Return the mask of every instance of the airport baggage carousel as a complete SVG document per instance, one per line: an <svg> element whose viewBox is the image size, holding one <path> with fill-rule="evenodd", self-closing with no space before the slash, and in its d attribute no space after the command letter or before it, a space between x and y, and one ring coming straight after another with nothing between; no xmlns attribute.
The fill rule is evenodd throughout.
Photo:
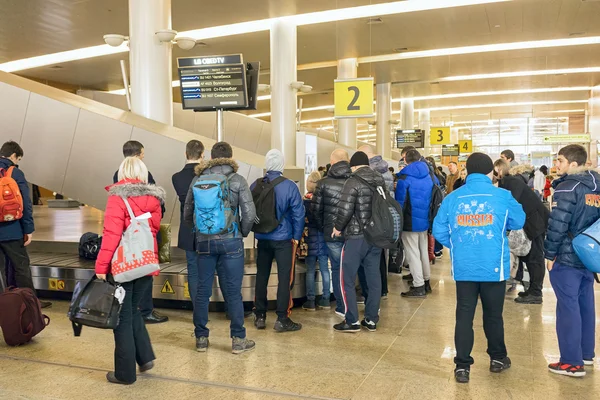
<svg viewBox="0 0 600 400"><path fill-rule="evenodd" d="M80 258L78 254L78 244L69 242L34 242L29 248L31 267L34 285L36 289L50 292L72 293L78 281L88 281L94 274L94 262ZM172 252L172 262L161 265L161 274L154 278L153 289L153 298L163 300L190 301L188 286L187 266L184 254L181 250L174 248ZM245 272L242 284L242 294L244 302L254 302L254 290L257 271L255 261L256 249L245 249ZM292 291L292 297L297 300L306 296L306 270L303 262L298 262L296 266L294 287ZM268 300L276 300L278 279L276 265L273 264L268 289ZM211 302L223 302L218 280L215 276ZM316 293L321 293L321 278L317 273Z"/></svg>

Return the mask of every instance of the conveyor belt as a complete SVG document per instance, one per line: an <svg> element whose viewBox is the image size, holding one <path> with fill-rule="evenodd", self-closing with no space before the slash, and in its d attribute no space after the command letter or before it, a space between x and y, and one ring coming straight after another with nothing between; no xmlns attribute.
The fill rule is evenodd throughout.
<svg viewBox="0 0 600 400"><path fill-rule="evenodd" d="M94 262L79 258L76 254L69 253L30 252L30 259L35 289L68 293L73 291L77 282L89 280L94 275ZM157 299L186 301L190 300L188 289L187 268L186 260L182 258L174 258L171 263L161 264L161 274L154 278L153 297ZM247 249L245 273L242 283L242 291L243 301L253 301L256 276L256 266L253 261L253 249ZM292 294L294 299L302 298L306 295L305 280L306 271L303 263L297 262L294 288ZM268 288L268 300L276 300L278 279L276 266L274 263ZM215 279L211 302L222 302L223 298L219 286L218 279ZM320 274L317 274L316 292L321 293L321 283Z"/></svg>

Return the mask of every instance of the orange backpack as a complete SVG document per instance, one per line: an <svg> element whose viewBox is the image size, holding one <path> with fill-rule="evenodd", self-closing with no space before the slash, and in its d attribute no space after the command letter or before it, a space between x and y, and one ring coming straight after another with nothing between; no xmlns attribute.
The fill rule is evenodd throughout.
<svg viewBox="0 0 600 400"><path fill-rule="evenodd" d="M7 169L9 170L0 169L0 222L8 222L21 219L23 215L23 199L17 183L12 177L12 171L16 167L12 166Z"/></svg>

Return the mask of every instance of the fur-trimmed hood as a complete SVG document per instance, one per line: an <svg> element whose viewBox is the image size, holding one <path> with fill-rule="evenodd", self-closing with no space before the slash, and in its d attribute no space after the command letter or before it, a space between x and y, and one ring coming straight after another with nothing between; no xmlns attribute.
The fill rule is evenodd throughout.
<svg viewBox="0 0 600 400"><path fill-rule="evenodd" d="M208 172L204 171L211 170L207 173L218 173L226 175L237 172L239 167L236 161L232 159L228 158L218 158L207 161L201 161L195 169L195 174L199 176Z"/></svg>
<svg viewBox="0 0 600 400"><path fill-rule="evenodd" d="M523 165L518 165L509 169L509 174L514 176L526 174L529 175L533 172L534 168L533 166L529 165L521 164Z"/></svg>
<svg viewBox="0 0 600 400"><path fill-rule="evenodd" d="M596 168L584 166L580 166L576 168L570 170L567 175L582 175L589 171L599 172L595 169Z"/></svg>
<svg viewBox="0 0 600 400"><path fill-rule="evenodd" d="M562 176L558 179L553 181L552 185L555 189L564 182L571 184L571 187L578 184L582 184L586 186L591 190L595 192L599 191L600 187L600 174L594 168L583 166L581 166L570 170L568 174Z"/></svg>
<svg viewBox="0 0 600 400"><path fill-rule="evenodd" d="M164 203L166 199L166 192L162 187L154 185L137 182L127 182L123 183L120 183L110 186L108 190L110 195L128 198L133 197L152 196Z"/></svg>

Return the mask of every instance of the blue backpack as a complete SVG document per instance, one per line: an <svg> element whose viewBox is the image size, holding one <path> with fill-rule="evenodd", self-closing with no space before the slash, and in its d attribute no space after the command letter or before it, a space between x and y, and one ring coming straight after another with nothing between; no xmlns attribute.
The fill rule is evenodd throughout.
<svg viewBox="0 0 600 400"><path fill-rule="evenodd" d="M236 220L237 214L237 209L233 210L231 206L229 180L227 176L220 174L209 174L200 176L194 185L193 190L195 209L195 220L197 232L203 235L217 235L236 232L237 228Z"/></svg>
<svg viewBox="0 0 600 400"><path fill-rule="evenodd" d="M600 219L599 219L584 231L572 239L572 246L576 254L587 269L595 273L600 273Z"/></svg>

